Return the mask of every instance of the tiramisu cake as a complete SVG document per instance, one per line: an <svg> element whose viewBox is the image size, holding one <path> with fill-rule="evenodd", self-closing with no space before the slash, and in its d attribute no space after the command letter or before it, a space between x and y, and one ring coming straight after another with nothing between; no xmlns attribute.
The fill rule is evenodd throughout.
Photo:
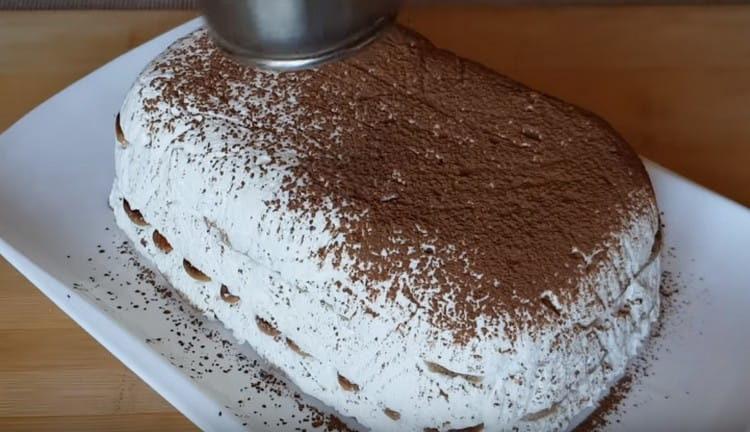
<svg viewBox="0 0 750 432"><path fill-rule="evenodd" d="M117 222L138 248L192 304L224 324L307 393L375 431L564 430L575 415L596 402L620 375L647 335L659 312L659 216L648 176L634 151L602 120L571 105L533 91L482 66L439 49L408 29L394 27L376 42L350 59L303 72L273 73L242 66L222 55L202 29L176 42L150 64L133 85L116 120L116 177L110 200Z"/></svg>

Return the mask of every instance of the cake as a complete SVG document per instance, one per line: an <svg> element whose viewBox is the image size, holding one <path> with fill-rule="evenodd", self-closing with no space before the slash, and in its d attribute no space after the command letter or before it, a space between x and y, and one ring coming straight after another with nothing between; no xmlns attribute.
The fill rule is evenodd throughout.
<svg viewBox="0 0 750 432"><path fill-rule="evenodd" d="M638 156L608 124L588 112L525 87L482 66L439 49L414 32L396 25L371 45L347 60L304 71L276 73L239 65L219 52L203 29L177 41L146 67L127 95L116 121L116 176L110 199L117 223L138 248L191 304L218 320L306 392L373 430L434 431L565 430L573 417L605 395L640 348L659 312L660 222L651 183Z"/></svg>

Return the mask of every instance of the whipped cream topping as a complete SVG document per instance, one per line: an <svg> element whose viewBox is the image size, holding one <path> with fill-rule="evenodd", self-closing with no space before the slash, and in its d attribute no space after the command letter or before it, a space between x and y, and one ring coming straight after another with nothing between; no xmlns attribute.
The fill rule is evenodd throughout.
<svg viewBox="0 0 750 432"><path fill-rule="evenodd" d="M598 223L566 231L581 242L549 246L566 254L559 267L531 254L519 267L535 264L543 276L534 284L496 294L486 289L467 290L452 285L480 287L493 271L479 261L505 263L499 255L468 252L460 237L447 235L440 225L413 223L413 233L401 221L389 227L399 229L382 244L372 221L385 223L411 213L364 206L355 194L336 194L356 184L332 174L327 156L336 160L342 147L355 146L349 115L330 113L339 104L358 104L331 91L334 102L322 108L310 89L336 85L330 69L294 74L278 74L253 70L232 63L218 54L203 30L175 43L143 72L130 91L120 111L115 180L110 200L120 227L183 295L208 315L215 317L289 376L301 389L374 430L445 430L481 426L488 430L563 430L572 417L601 397L635 354L657 316L659 273L658 215L650 186L629 153L615 147L619 160L599 159L604 171L611 172L615 204L592 209L590 218ZM416 205L418 197L402 202L413 190L413 172L404 167L386 172L391 181L376 198L381 204ZM412 46L423 42L398 28L365 56L351 60L356 68L395 46ZM542 126L521 128L520 134L537 141L554 135ZM588 121L597 138L603 134L611 145L623 145L600 123ZM549 110L562 104L536 95L537 110ZM136 224L125 209L124 201L150 225ZM154 229L170 243L169 253L153 241ZM360 112L353 113L360 124L377 124ZM185 270L185 262L206 276L200 280ZM565 120L586 116L561 108ZM494 276L500 286L513 276ZM584 239L580 234L595 228L601 230ZM536 225L545 219L529 215L528 221ZM472 233L468 227L455 227L458 233ZM416 150L431 157L428 146ZM385 110L394 118L405 113ZM503 176L497 175L497 188L501 188Z"/></svg>

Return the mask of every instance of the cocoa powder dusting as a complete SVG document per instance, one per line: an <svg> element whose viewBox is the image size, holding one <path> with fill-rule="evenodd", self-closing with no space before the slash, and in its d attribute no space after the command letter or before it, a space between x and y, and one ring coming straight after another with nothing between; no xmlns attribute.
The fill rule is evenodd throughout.
<svg viewBox="0 0 750 432"><path fill-rule="evenodd" d="M189 112L194 109L232 118L240 113L235 95L237 86L248 86L271 105L294 106L294 112L252 111L244 125L226 124L227 135L247 139L247 145L267 152L270 165L290 170L282 183L289 200L273 199L265 205L309 217L322 209L331 214L325 229L346 241L328 244L309 259L344 262L343 257L353 257L357 264L345 269L354 281L368 287L368 301L403 298L423 310L436 330L451 330L457 343L505 330L493 326L503 317L518 320L555 320L541 303L540 293L551 291L562 303L575 300L577 282L585 271L573 249L591 251L619 231L632 211L654 211L653 194L644 168L630 147L602 120L568 104L540 94L483 67L436 48L419 35L398 26L353 58L312 71L272 74L237 65L219 53L204 32L194 46L177 49L176 54L155 67L177 78L158 81L159 97L147 103L147 110L163 102ZM223 166L220 159L213 168L235 171L237 186L258 164L249 151L246 166ZM171 125L167 116L149 125L154 133ZM195 140L206 139L200 128L206 118L195 116ZM488 328L477 329L478 317L483 317ZM266 140L249 139L262 133Z"/></svg>

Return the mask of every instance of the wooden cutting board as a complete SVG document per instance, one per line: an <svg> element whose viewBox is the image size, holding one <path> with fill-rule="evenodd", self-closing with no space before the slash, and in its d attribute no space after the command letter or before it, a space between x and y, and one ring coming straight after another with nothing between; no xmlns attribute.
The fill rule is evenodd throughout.
<svg viewBox="0 0 750 432"><path fill-rule="evenodd" d="M745 204L750 204L750 15L750 7L669 7L494 9L475 7L457 7L407 11L401 19L430 36L436 43L479 61L544 91L576 103L605 116L642 154ZM43 295L0 259L0 431L194 430L193 426L52 305ZM0 131L51 95L117 55L194 16L194 12L123 11L73 12L0 12Z"/></svg>

